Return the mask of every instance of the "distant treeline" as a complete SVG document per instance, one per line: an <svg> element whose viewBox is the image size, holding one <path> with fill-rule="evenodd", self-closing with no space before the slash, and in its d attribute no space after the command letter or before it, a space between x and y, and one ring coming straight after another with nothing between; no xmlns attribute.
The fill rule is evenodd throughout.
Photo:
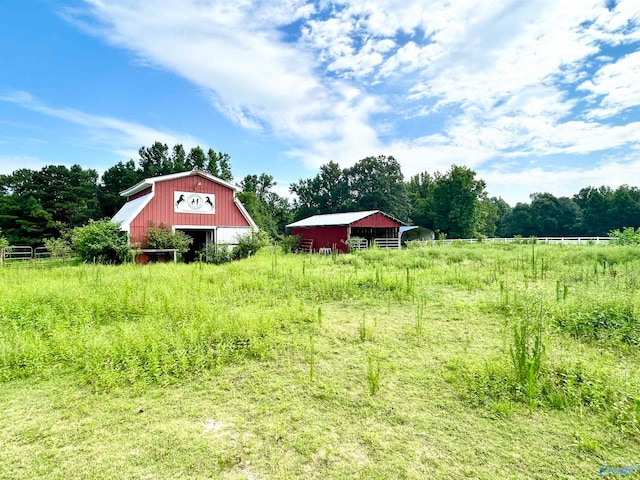
<svg viewBox="0 0 640 480"><path fill-rule="evenodd" d="M398 162L391 156L365 157L349 168L342 169L334 161L321 166L316 177L300 180L289 187L296 199L290 201L272 191L276 183L271 175L264 173L248 175L239 183L242 190L239 197L260 228L274 237L284 235L286 223L315 214L378 209L405 222L423 226L449 238L533 236L605 236L612 230L629 226L640 227L640 189L624 185L614 190L606 186L584 188L571 198L544 193L532 193L530 203L519 203L513 208L500 198L488 198L485 181L477 178L475 171L454 164L446 173L422 173L405 181ZM194 147L188 152L179 144L171 148L157 141L150 147L141 147L137 161L120 162L105 171L101 179L95 170L75 165L71 167L49 165L40 170L20 169L8 175L0 175L0 237L5 237L9 244L40 245L45 238L58 237L74 227L84 225L91 219L111 218L126 200L118 194L143 179L197 168L228 181L233 181L229 154Z"/></svg>

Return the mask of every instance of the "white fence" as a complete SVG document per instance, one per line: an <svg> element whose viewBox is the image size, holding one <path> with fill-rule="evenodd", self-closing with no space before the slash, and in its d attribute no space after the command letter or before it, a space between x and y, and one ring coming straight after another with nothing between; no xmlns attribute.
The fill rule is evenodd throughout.
<svg viewBox="0 0 640 480"><path fill-rule="evenodd" d="M365 250L369 248L369 243L367 239L358 237L352 237L350 240L350 244L349 249L352 250Z"/></svg>
<svg viewBox="0 0 640 480"><path fill-rule="evenodd" d="M400 238L375 238L373 241L374 244L381 248L398 249L400 248Z"/></svg>
<svg viewBox="0 0 640 480"><path fill-rule="evenodd" d="M613 239L609 236L603 237L598 236L592 237L577 237L568 236L564 237L513 237L509 238L463 239L455 239L435 240L431 242L442 243L464 242L473 243L482 242L497 243L534 243L557 244L574 244L578 245L601 244L607 244Z"/></svg>

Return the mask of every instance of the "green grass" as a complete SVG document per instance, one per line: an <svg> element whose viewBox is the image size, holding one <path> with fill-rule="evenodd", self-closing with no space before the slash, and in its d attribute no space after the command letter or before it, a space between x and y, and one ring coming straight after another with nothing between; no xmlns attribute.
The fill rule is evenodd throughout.
<svg viewBox="0 0 640 480"><path fill-rule="evenodd" d="M526 245L452 244L393 251L375 250L340 256L285 255L266 249L250 259L220 266L164 264L114 267L81 265L49 269L0 268L0 478L593 478L603 464L616 468L640 464L640 331L640 256L634 247Z"/></svg>

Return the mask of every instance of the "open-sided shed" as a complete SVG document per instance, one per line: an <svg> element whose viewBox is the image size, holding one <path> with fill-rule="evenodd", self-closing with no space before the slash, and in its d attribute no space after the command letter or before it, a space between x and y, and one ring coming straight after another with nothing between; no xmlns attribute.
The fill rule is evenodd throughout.
<svg viewBox="0 0 640 480"><path fill-rule="evenodd" d="M194 239L191 249L186 255L187 259L194 257L196 252L212 244L234 244L238 235L258 229L255 223L236 196L238 187L231 183L199 170L194 170L146 179L120 193L127 197L127 201L111 220L121 224L121 229L129 233L131 242L138 242L145 248L145 234L150 224L165 224L173 230L183 231ZM144 262L149 258L143 256L138 260Z"/></svg>
<svg viewBox="0 0 640 480"><path fill-rule="evenodd" d="M315 215L287 225L291 230L291 235L298 235L302 237L304 243L311 246L312 251L329 248L335 251L348 252L347 241L355 237L365 239L367 247L374 244L389 248L396 248L400 247L399 229L404 223L378 210Z"/></svg>

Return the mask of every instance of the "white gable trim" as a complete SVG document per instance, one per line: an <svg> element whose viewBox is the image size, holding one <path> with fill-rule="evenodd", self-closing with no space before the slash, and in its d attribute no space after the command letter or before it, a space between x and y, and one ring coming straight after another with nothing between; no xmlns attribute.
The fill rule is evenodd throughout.
<svg viewBox="0 0 640 480"><path fill-rule="evenodd" d="M214 176L206 172L198 170L190 170L192 171L182 172L161 176L148 178L129 188L120 192L120 195L128 197L137 193L149 187L153 190L156 183L191 176L200 176L202 177L231 189L235 192L240 191L240 188L236 185Z"/></svg>
<svg viewBox="0 0 640 480"><path fill-rule="evenodd" d="M234 201L236 205L244 217L250 225L255 231L259 231L259 228L247 211L241 201L234 195Z"/></svg>

